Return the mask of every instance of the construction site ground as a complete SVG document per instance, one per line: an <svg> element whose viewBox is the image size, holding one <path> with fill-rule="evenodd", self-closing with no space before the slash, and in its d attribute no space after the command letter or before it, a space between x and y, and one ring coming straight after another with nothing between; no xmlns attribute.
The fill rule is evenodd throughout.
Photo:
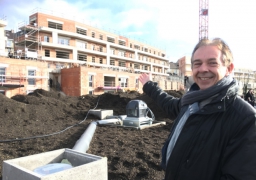
<svg viewBox="0 0 256 180"><path fill-rule="evenodd" d="M124 128L116 126L97 126L89 148L87 153L108 158L108 179L113 180L144 180L159 180L164 178L164 171L160 168L161 156L161 149L169 133L172 124L172 120L168 119L166 114L159 108L153 100L146 95L135 92L126 92L106 93L100 96L90 95L86 95L78 97L69 97L55 91L47 91L38 89L28 95L17 95L10 98L0 94L0 125L1 129L0 134L0 162L7 160L64 148L73 148L76 142L81 136L87 128L90 123L100 119L87 112L91 109L100 109L113 110L114 115L126 115L126 106L129 101L134 99L143 100L153 112L157 121L165 121L167 125L161 125L141 130L130 128ZM176 97L181 97L183 93L176 91L166 91ZM74 126L62 132L59 132L71 126ZM0 173L2 170L2 163L0 167ZM1 174L0 179L2 179L2 173Z"/></svg>

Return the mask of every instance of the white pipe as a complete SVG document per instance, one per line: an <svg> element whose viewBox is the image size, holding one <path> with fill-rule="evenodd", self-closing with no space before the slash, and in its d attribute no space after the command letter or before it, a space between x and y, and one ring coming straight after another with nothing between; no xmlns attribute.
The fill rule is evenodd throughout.
<svg viewBox="0 0 256 180"><path fill-rule="evenodd" d="M97 123L93 121L93 122L90 123L90 124L82 135L77 141L74 147L73 146L73 150L75 150L79 152L85 153L89 148L89 145L94 134L97 124Z"/></svg>
<svg viewBox="0 0 256 180"><path fill-rule="evenodd" d="M104 120L99 120L95 122L96 121L91 122L90 124L82 135L77 141L75 145L72 149L77 151L80 152L85 153L89 148L89 146L95 131L97 126L97 124L110 124L112 123L117 124L118 121L121 125L121 120L119 119L106 119Z"/></svg>

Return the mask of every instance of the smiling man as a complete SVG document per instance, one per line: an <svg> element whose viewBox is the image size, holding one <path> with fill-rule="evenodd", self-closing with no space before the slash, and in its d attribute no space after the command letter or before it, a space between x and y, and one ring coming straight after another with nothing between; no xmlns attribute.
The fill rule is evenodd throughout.
<svg viewBox="0 0 256 180"><path fill-rule="evenodd" d="M232 78L232 72L234 68L233 61L233 57L231 51L227 45L223 40L217 38L212 40L201 40L195 47L192 53L191 64L193 78L195 82L187 93L183 97L179 99L169 95L159 88L157 84L151 81L151 76L146 74L142 74L139 79L143 86L143 91L155 101L167 113L168 117L174 121L170 134L165 144L162 149L162 166L165 171L165 180L256 180L256 159L255 155L256 149L256 128L255 123L256 117L256 113L255 109L237 95L238 88L236 80Z"/></svg>

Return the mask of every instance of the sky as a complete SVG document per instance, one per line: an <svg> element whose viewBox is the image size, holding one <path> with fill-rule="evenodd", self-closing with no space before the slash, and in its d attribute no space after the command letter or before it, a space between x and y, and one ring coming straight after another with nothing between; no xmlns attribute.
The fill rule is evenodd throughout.
<svg viewBox="0 0 256 180"><path fill-rule="evenodd" d="M82 21L86 24L136 40L143 42L161 49L165 51L168 59L172 62L177 62L178 59L186 55L190 56L193 49L199 39L199 0L104 0L7 0L0 0L0 19L6 19L8 23L6 30L14 29L16 32L20 23L28 23L30 15L38 11L43 12L60 14L66 17L70 17L75 20ZM218 37L223 39L229 46L233 54L235 67L242 67L256 70L256 13L255 9L256 5L256 0L209 0L209 20L208 37L212 39Z"/></svg>

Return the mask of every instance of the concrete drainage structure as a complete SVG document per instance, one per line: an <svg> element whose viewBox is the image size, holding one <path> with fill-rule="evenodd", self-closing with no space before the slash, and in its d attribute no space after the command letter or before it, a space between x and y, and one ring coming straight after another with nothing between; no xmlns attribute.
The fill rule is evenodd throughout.
<svg viewBox="0 0 256 180"><path fill-rule="evenodd" d="M108 180L107 157L101 157L89 154L77 152L77 151L69 149L60 149L58 150L52 151L34 155L3 161L3 168L2 179L5 180L84 180L82 179L91 180ZM43 166L55 163L60 163L63 159L67 159L71 163L73 167L69 169L63 170L46 175L41 175L33 171L35 169L39 167L46 171L48 170Z"/></svg>

